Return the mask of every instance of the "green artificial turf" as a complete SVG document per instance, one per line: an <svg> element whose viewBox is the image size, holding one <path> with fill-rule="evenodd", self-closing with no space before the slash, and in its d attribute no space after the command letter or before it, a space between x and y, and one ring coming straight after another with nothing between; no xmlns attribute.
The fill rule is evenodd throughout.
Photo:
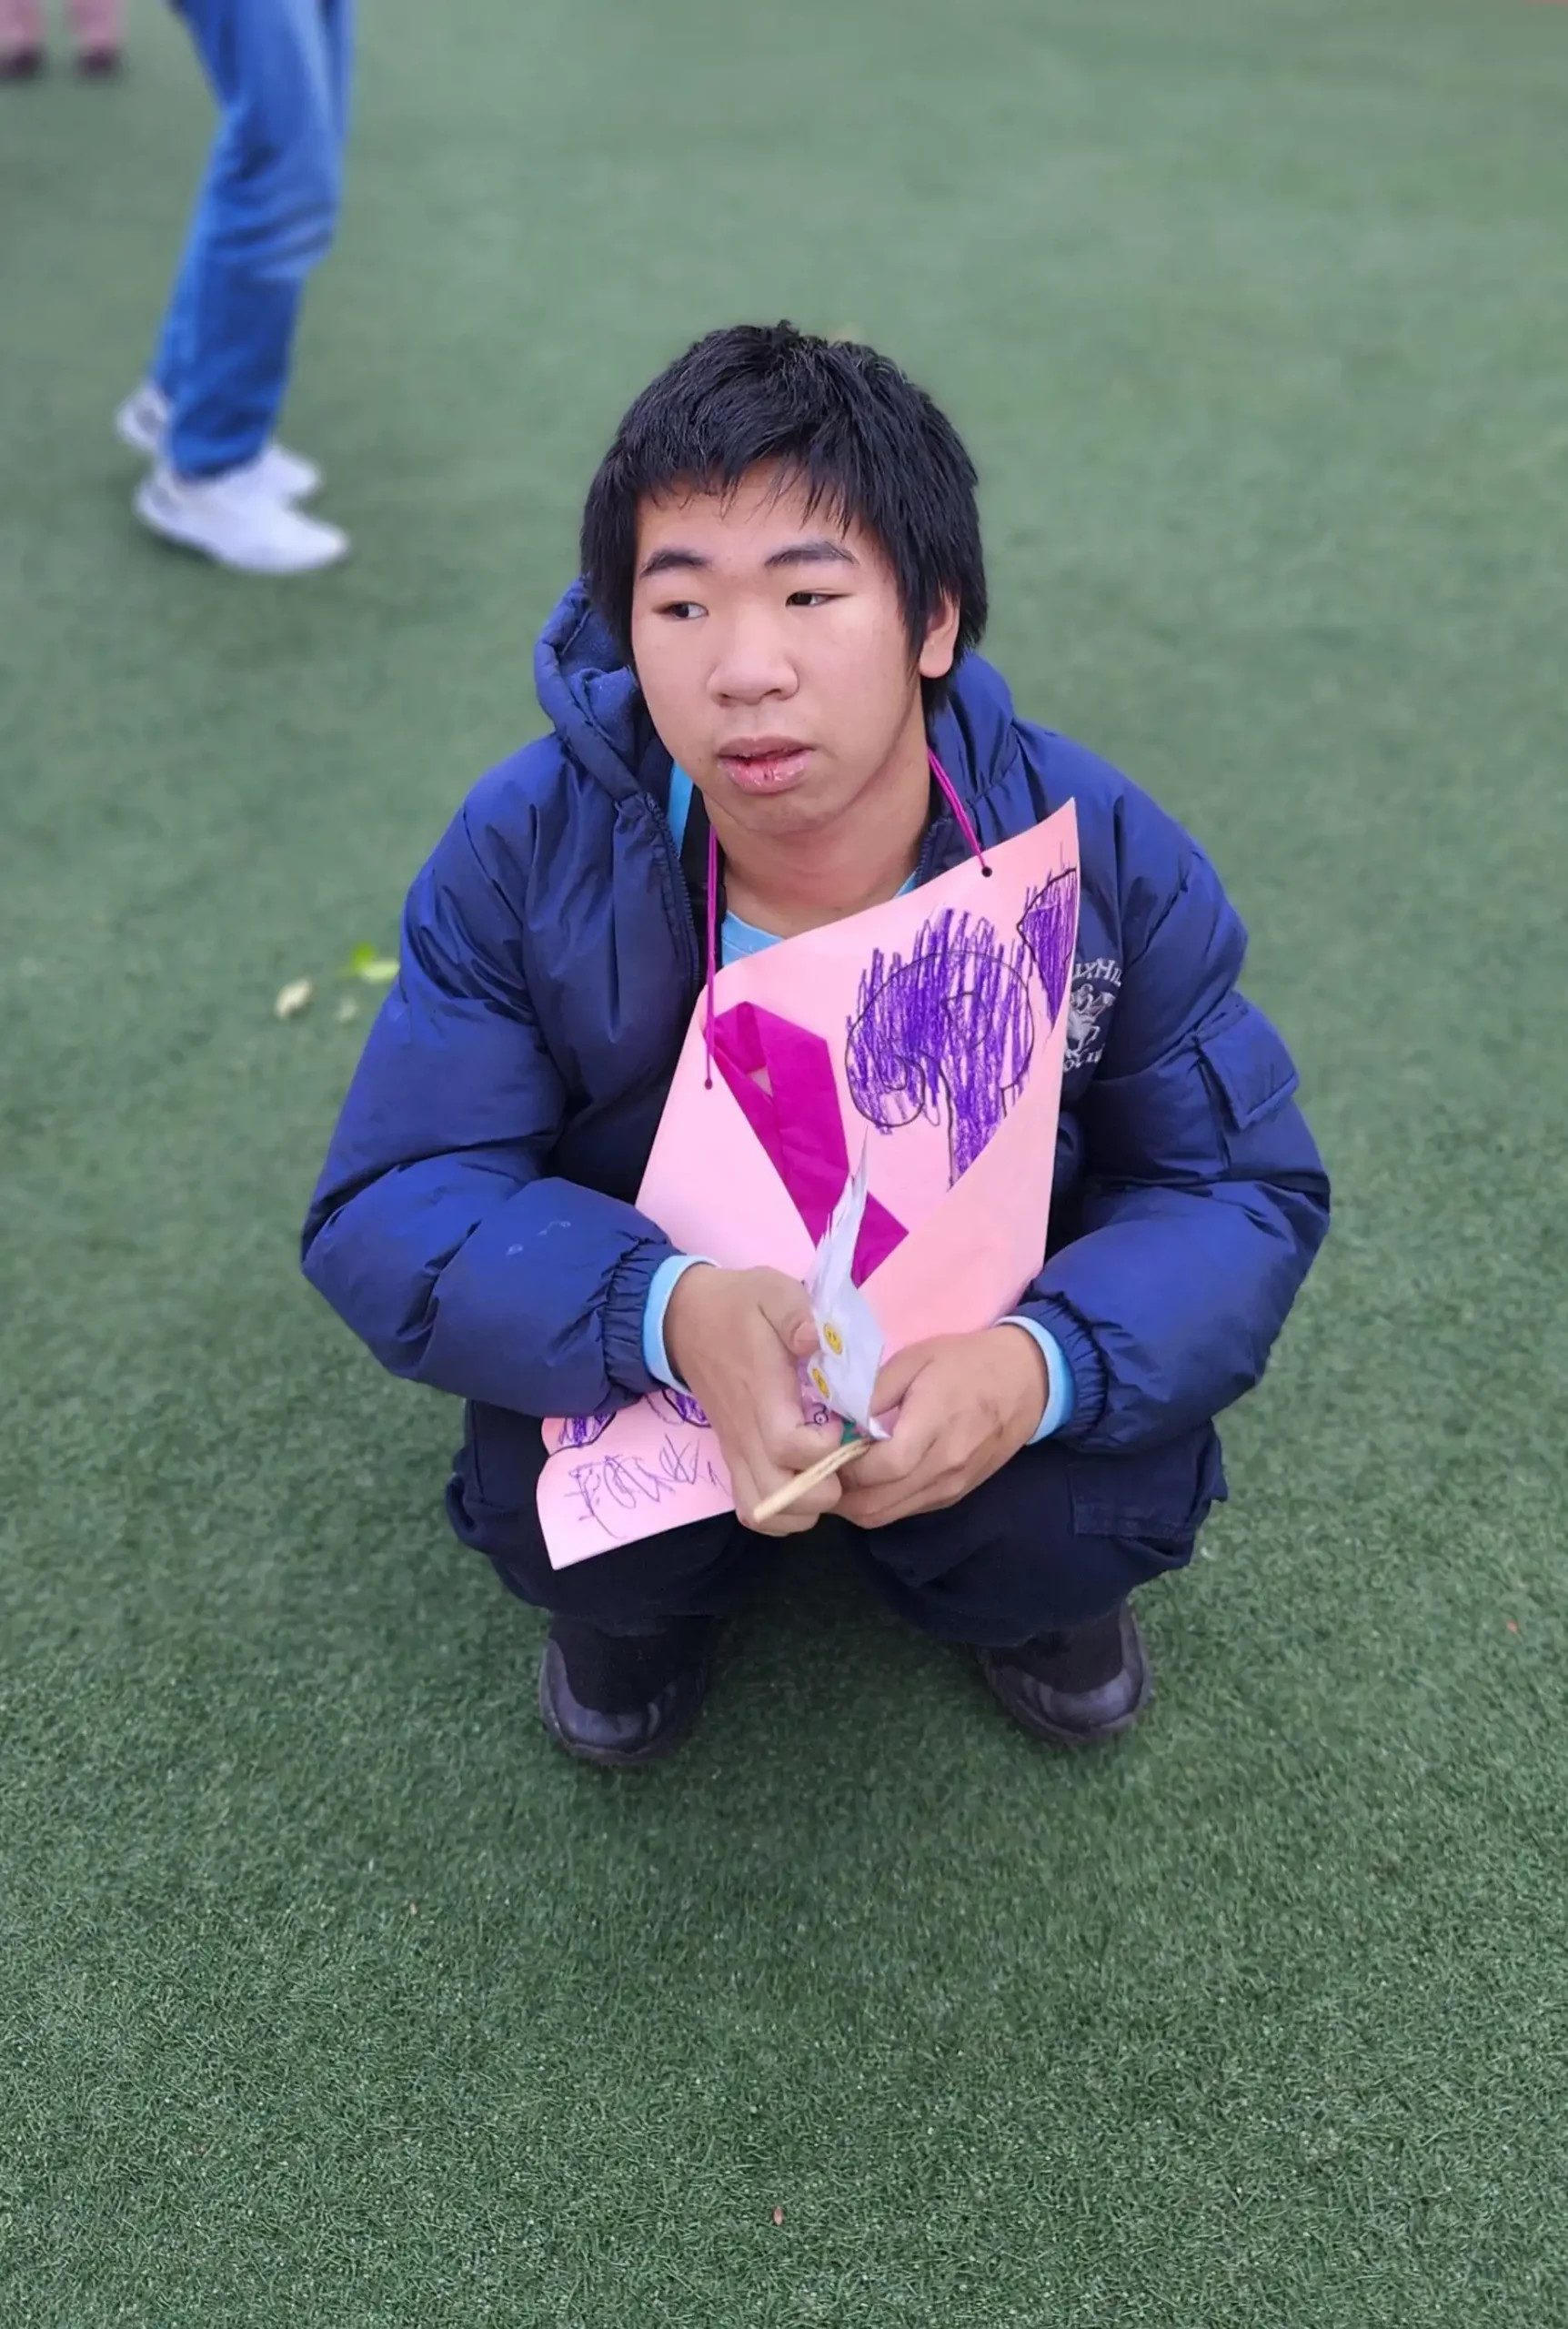
<svg viewBox="0 0 1568 2329"><path fill-rule="evenodd" d="M281 587L218 575L141 537L107 416L142 364L208 130L204 95L176 20L143 5L123 86L0 89L0 1498L5 1668L0 1691L0 2324L6 2329L1542 2329L1568 2319L1568 1744L1562 1692L1568 806L1563 720L1568 446L1568 13L1495 0L795 0L380 3L370 9L342 243L312 294L287 434L323 461L357 555L342 573ZM539 1628L447 1534L437 1502L456 1410L381 1376L296 1275L296 1228L367 1018L339 1024L335 972L355 943L390 944L404 884L468 781L538 728L528 650L571 565L579 491L624 401L662 359L714 321L781 315L885 344L949 405L984 469L998 656L1026 709L1117 757L1200 832L1255 929L1251 987L1291 1036L1339 1192L1338 1226L1267 1383L1228 1429L1233 1496L1191 1573L1145 1598L1160 1695L1122 1749L1064 1763L1012 1731L961 1659L900 1630L820 1548L789 1549L733 1640L709 1719L677 1765L627 1784L548 1751L530 1705ZM307 975L317 1002L285 1025L272 996Z"/></svg>

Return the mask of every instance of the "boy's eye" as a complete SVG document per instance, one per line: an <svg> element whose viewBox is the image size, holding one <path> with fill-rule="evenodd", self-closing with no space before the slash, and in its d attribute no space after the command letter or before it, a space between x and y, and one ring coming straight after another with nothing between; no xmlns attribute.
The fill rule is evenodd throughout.
<svg viewBox="0 0 1568 2329"><path fill-rule="evenodd" d="M821 591L799 590L790 594L787 603L791 606L815 606L829 603L842 594Z"/></svg>
<svg viewBox="0 0 1568 2329"><path fill-rule="evenodd" d="M670 602L659 610L660 614L678 621L689 620L701 614L704 610L699 602L689 600Z"/></svg>

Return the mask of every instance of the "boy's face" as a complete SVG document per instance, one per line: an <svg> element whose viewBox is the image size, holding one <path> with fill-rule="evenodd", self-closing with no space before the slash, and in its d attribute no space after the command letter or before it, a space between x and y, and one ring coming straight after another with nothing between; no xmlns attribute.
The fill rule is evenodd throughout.
<svg viewBox="0 0 1568 2329"><path fill-rule="evenodd" d="M803 487L779 489L773 470L751 473L729 499L706 493L642 505L631 622L634 661L650 714L662 741L719 815L759 834L803 833L839 817L880 774L918 752L921 781L925 769L920 678L942 676L951 668L958 618L956 606L939 614L915 661L893 575L879 545L857 526L839 528L820 509L808 515Z"/></svg>

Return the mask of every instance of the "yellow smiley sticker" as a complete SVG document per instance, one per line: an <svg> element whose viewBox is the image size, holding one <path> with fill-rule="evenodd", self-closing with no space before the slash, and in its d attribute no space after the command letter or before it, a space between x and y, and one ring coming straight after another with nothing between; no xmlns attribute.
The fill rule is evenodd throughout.
<svg viewBox="0 0 1568 2329"><path fill-rule="evenodd" d="M822 1327L822 1339L827 1347L835 1357L842 1356L844 1347L843 1339L836 1326L829 1322Z"/></svg>
<svg viewBox="0 0 1568 2329"><path fill-rule="evenodd" d="M820 1367L814 1366L809 1369L809 1379L821 1398L827 1400L830 1394L830 1386Z"/></svg>

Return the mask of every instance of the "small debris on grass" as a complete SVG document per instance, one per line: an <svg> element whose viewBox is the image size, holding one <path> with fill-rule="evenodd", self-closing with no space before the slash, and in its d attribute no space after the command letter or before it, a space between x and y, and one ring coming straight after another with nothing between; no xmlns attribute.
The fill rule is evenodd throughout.
<svg viewBox="0 0 1568 2329"><path fill-rule="evenodd" d="M1519 1628L1518 1623L1511 1618L1505 1621L1507 1630L1513 1634L1518 1634Z"/></svg>
<svg viewBox="0 0 1568 2329"><path fill-rule="evenodd" d="M784 2210L780 2207L775 2207L772 2212L772 2223L776 2227L782 2226L784 2220Z"/></svg>
<svg viewBox="0 0 1568 2329"><path fill-rule="evenodd" d="M398 971L397 959L382 955L370 943L362 943L354 947L339 973L340 976L376 985L390 984L396 978Z"/></svg>
<svg viewBox="0 0 1568 2329"><path fill-rule="evenodd" d="M338 1003L335 1014L337 1024L351 1023L359 1014L360 1004L353 997L343 997Z"/></svg>
<svg viewBox="0 0 1568 2329"><path fill-rule="evenodd" d="M307 977L289 982L279 990L273 1005L275 1015L280 1020L289 1020L299 1016L307 1009L315 994L314 982Z"/></svg>

